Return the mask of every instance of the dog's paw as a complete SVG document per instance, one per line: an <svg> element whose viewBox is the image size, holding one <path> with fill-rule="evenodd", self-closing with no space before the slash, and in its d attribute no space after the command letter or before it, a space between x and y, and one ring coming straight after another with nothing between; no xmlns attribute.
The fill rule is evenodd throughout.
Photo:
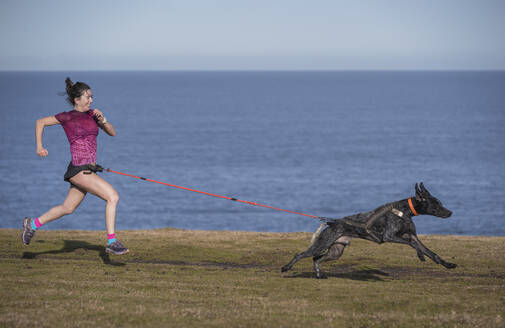
<svg viewBox="0 0 505 328"><path fill-rule="evenodd" d="M290 270L291 268L287 266L283 266L281 269L281 272L286 272Z"/></svg>
<svg viewBox="0 0 505 328"><path fill-rule="evenodd" d="M443 264L445 268L450 269L456 268L457 266L457 264L446 262Z"/></svg>

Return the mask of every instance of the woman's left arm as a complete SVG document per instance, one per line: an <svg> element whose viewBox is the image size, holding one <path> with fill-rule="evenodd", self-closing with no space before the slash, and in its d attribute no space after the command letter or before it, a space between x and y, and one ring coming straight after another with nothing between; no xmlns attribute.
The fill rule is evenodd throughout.
<svg viewBox="0 0 505 328"><path fill-rule="evenodd" d="M115 136L116 132L114 126L108 121L100 110L96 109L93 110L93 115L97 118L97 122L100 128L104 131L109 135L111 136Z"/></svg>

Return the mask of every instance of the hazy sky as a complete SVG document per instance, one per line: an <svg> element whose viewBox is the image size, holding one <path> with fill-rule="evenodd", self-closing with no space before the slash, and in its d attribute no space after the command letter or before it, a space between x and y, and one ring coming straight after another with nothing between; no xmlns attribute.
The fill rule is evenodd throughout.
<svg viewBox="0 0 505 328"><path fill-rule="evenodd" d="M346 1L250 0L123 1L17 0L0 0L0 70L182 70L263 69L267 70L344 69L352 70L375 69L505 69L505 0L352 0Z"/></svg>

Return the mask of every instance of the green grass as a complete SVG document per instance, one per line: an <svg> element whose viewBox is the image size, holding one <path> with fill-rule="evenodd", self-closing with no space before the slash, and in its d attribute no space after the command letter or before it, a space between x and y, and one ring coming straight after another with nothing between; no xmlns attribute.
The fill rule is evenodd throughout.
<svg viewBox="0 0 505 328"><path fill-rule="evenodd" d="M443 258L459 265L456 269L448 270L430 261L420 262L414 250L407 246L390 244L379 245L355 239L340 260L321 266L330 278L325 280L314 279L311 259L302 260L289 273L281 274L280 267L288 262L296 252L306 249L311 233L274 233L195 231L169 229L119 232L118 236L131 250L130 254L118 258L104 254L104 232L88 231L39 231L29 247L24 247L20 240L20 230L1 229L0 237L0 327L182 327L489 327L505 327L505 237L420 236L424 243Z"/></svg>

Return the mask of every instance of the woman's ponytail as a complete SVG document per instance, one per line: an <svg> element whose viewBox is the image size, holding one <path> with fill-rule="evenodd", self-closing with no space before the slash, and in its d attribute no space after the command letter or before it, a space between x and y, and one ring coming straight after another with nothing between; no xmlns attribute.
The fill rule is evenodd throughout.
<svg viewBox="0 0 505 328"><path fill-rule="evenodd" d="M66 88L67 100L73 107L75 104L75 98L79 98L85 91L91 89L88 85L82 82L76 82L75 85L69 77L68 76L65 80Z"/></svg>
<svg viewBox="0 0 505 328"><path fill-rule="evenodd" d="M66 91L67 95L71 96L71 91L74 84L68 76L65 80L66 87Z"/></svg>

